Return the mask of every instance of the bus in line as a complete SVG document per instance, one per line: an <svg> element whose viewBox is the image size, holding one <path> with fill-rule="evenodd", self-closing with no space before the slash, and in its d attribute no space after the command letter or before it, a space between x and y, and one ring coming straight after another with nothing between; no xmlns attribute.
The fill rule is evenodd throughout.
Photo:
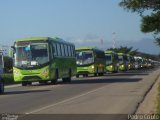
<svg viewBox="0 0 160 120"><path fill-rule="evenodd" d="M118 56L116 52L115 54L115 52L110 50L106 50L105 52L106 66L106 71L108 72L115 73L113 72L118 72Z"/></svg>
<svg viewBox="0 0 160 120"><path fill-rule="evenodd" d="M0 94L3 94L4 92L4 85L3 74L4 66L3 53L4 52L0 51Z"/></svg>
<svg viewBox="0 0 160 120"><path fill-rule="evenodd" d="M76 60L77 68L77 73L76 77L79 77L79 75L84 75L82 76L86 77L90 74L94 74L94 76L100 75L98 76L100 76L104 74L105 72L105 56L104 51L98 49L93 47L82 47L84 48L80 48L76 49L76 56L77 62Z"/></svg>
<svg viewBox="0 0 160 120"><path fill-rule="evenodd" d="M127 71L128 69L127 56L126 54L122 53L118 53L119 67L119 69L118 67L119 71Z"/></svg>
<svg viewBox="0 0 160 120"><path fill-rule="evenodd" d="M135 62L134 57L128 54L127 53L127 58L128 66L128 70L132 70L135 69Z"/></svg>
<svg viewBox="0 0 160 120"><path fill-rule="evenodd" d="M21 82L22 86L31 85L33 81L37 81L40 83L46 83L47 81L51 81L51 83L56 84L58 79L58 78L62 78L64 83L65 82L70 82L71 80L71 76L75 75L76 73L76 64L75 49L75 45L71 43L65 41L59 38L55 37L54 38L48 37L34 37L30 38L26 38L15 41L13 48L14 65L13 68L14 81L17 82Z"/></svg>

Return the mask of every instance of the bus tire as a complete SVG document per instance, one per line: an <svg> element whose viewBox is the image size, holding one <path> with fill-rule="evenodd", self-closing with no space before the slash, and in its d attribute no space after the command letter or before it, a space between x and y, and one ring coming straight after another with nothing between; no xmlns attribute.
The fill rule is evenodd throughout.
<svg viewBox="0 0 160 120"><path fill-rule="evenodd" d="M95 78L98 74L98 66L96 69L96 73L94 73Z"/></svg>
<svg viewBox="0 0 160 120"><path fill-rule="evenodd" d="M31 86L32 84L32 82L30 81L26 83L28 84L27 85Z"/></svg>
<svg viewBox="0 0 160 120"><path fill-rule="evenodd" d="M79 78L79 76L80 75L76 74L76 78Z"/></svg>
<svg viewBox="0 0 160 120"><path fill-rule="evenodd" d="M97 75L97 73L94 73L95 78Z"/></svg>
<svg viewBox="0 0 160 120"><path fill-rule="evenodd" d="M48 81L45 81L41 80L40 79L39 84L47 84Z"/></svg>
<svg viewBox="0 0 160 120"><path fill-rule="evenodd" d="M3 94L4 92L4 84L3 79L0 83L0 94Z"/></svg>
<svg viewBox="0 0 160 120"><path fill-rule="evenodd" d="M55 77L55 79L51 80L51 83L54 85L56 85L58 81L58 70L56 70Z"/></svg>
<svg viewBox="0 0 160 120"><path fill-rule="evenodd" d="M69 78L62 78L63 82L66 83L70 83L71 82L71 78L67 77Z"/></svg>
<svg viewBox="0 0 160 120"><path fill-rule="evenodd" d="M83 77L86 77L86 74L83 74Z"/></svg>
<svg viewBox="0 0 160 120"><path fill-rule="evenodd" d="M98 76L103 76L103 73L98 73Z"/></svg>
<svg viewBox="0 0 160 120"><path fill-rule="evenodd" d="M23 81L22 84L22 86L27 86L27 81Z"/></svg>
<svg viewBox="0 0 160 120"><path fill-rule="evenodd" d="M69 76L66 78L64 78L62 79L64 83L68 83L66 82L70 83L71 81L71 75L72 73L70 68L69 71Z"/></svg>

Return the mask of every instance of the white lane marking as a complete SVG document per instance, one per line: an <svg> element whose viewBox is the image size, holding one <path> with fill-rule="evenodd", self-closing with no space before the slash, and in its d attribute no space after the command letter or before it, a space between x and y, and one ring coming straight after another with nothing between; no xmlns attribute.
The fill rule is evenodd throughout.
<svg viewBox="0 0 160 120"><path fill-rule="evenodd" d="M143 78L139 76L137 76L139 75L135 75L128 78Z"/></svg>
<svg viewBox="0 0 160 120"><path fill-rule="evenodd" d="M91 91L78 95L74 97L72 97L70 98L56 103L43 107L30 112L25 113L28 114L32 114L43 110L47 109L51 107L53 107L57 105L65 103L75 99L79 98L83 96L85 96L89 94L97 91L106 87L107 85L104 86Z"/></svg>

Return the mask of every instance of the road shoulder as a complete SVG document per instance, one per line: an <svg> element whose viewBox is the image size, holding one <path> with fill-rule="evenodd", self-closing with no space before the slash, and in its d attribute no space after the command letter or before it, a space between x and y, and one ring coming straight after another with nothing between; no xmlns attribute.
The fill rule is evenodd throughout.
<svg viewBox="0 0 160 120"><path fill-rule="evenodd" d="M142 102L140 103L136 112L136 114L156 114L157 102L158 91L158 87L160 83L160 72L159 75L157 77L157 79L156 79L154 84L153 84L148 92L148 94L147 92Z"/></svg>

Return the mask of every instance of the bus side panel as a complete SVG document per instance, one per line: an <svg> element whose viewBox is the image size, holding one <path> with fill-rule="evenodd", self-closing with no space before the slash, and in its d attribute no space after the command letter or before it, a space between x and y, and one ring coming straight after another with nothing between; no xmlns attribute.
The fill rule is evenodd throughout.
<svg viewBox="0 0 160 120"><path fill-rule="evenodd" d="M69 77L69 70L71 69L72 74L70 75L72 76L76 74L76 59L74 58L60 57L55 57L54 62L54 64L52 64L51 69L51 78L54 79L55 79L56 75L55 77L56 71L57 69L58 72L58 77L60 78Z"/></svg>
<svg viewBox="0 0 160 120"><path fill-rule="evenodd" d="M105 72L105 59L101 58L95 58L95 72L96 72L100 73Z"/></svg>

